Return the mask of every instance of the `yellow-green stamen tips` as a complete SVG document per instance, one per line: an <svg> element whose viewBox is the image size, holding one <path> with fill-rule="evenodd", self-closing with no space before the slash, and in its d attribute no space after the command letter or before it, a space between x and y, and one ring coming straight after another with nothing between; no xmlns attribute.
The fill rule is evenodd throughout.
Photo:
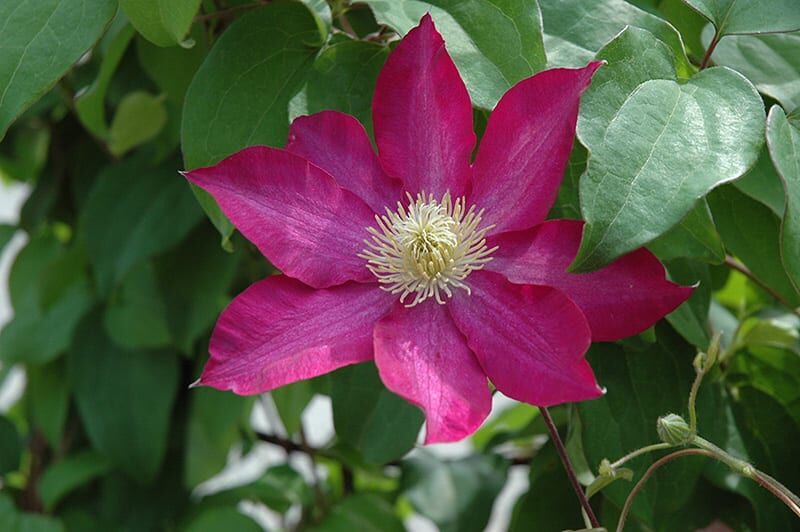
<svg viewBox="0 0 800 532"><path fill-rule="evenodd" d="M415 198L409 194L407 208L398 202L396 211L391 211L387 206L385 215L375 215L377 227L367 227L371 237L365 241L367 247L358 256L367 260L367 267L377 278L384 290L400 295L400 299L407 307L411 307L433 296L440 305L445 303L444 294L449 298L453 296L452 287L461 288L470 294L470 288L464 281L471 272L480 269L491 260L490 256L497 248L488 249L484 235L494 226L479 227L484 210L476 212L475 205L466 210L465 200L462 196L453 202L448 191L439 202L430 194L420 193ZM410 304L405 300L413 294Z"/></svg>

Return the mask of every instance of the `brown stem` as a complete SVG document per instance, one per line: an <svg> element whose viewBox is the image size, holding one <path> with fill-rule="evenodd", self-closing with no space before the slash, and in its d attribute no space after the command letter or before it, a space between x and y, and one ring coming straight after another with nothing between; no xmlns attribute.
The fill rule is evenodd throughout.
<svg viewBox="0 0 800 532"><path fill-rule="evenodd" d="M702 70L706 68L715 49L721 37L717 31L710 43L708 48L702 60L699 68Z"/></svg>
<svg viewBox="0 0 800 532"><path fill-rule="evenodd" d="M349 35L355 39L359 39L359 37L352 26L344 13L338 15L337 19L343 30Z"/></svg>
<svg viewBox="0 0 800 532"><path fill-rule="evenodd" d="M600 528L600 524L579 482L572 466L567 456L565 448L557 429L546 407L539 407L540 412L547 427L553 442L575 493L582 507L592 526L596 528Z"/></svg>
<svg viewBox="0 0 800 532"><path fill-rule="evenodd" d="M772 477L760 471L754 470L751 477L753 480L766 489L793 511L800 518L800 501L792 494L788 488Z"/></svg>
<svg viewBox="0 0 800 532"><path fill-rule="evenodd" d="M734 258L729 255L727 255L724 262L726 266L741 273L771 296L777 301L796 315L800 316L800 311L796 308L780 294L755 276L747 267Z"/></svg>

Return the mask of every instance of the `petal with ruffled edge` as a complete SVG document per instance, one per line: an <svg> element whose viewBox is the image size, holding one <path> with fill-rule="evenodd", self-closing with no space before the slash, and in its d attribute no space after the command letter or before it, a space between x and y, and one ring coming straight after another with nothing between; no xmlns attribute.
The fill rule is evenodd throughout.
<svg viewBox="0 0 800 532"><path fill-rule="evenodd" d="M391 175L400 178L408 191L414 194L424 191L440 198L448 189L455 198L465 193L470 174L470 158L476 139L472 126L472 109L466 88L430 16L426 13L418 26L408 33L389 56L378 78L373 103L373 117L375 136L384 169Z"/></svg>
<svg viewBox="0 0 800 532"><path fill-rule="evenodd" d="M551 220L527 231L508 233L491 238L490 246L500 246L486 268L502 274L515 283L546 285L560 289L579 306L589 322L593 341L611 341L638 334L675 309L691 295L692 288L680 286L666 280L664 267L653 254L642 248L625 255L602 269L589 273L573 274L566 271L579 247L583 222L568 220Z"/></svg>
<svg viewBox="0 0 800 532"><path fill-rule="evenodd" d="M460 292L448 304L452 317L489 378L498 389L511 398L538 406L547 406L596 398L604 392L598 387L592 370L584 356L591 342L590 330L585 318L578 307L565 295L554 288L513 284L499 274L483 271L475 271L465 280L471 289L471 296Z"/></svg>
<svg viewBox="0 0 800 532"><path fill-rule="evenodd" d="M479 208L485 208L484 223L496 225L492 233L525 229L532 227L545 219L556 197L573 144L580 96L589 85L593 74L602 62L593 62L583 69L553 69L544 71L522 81L505 93L491 114L474 162L471 202Z"/></svg>
<svg viewBox="0 0 800 532"><path fill-rule="evenodd" d="M215 166L193 170L185 174L190 181L210 193L226 215L242 234L257 246L267 259L284 273L313 287L322 288L353 280L361 282L374 282L375 278L366 267L366 261L356 256L363 250L368 226L374 225L374 212L354 194L338 186L333 178L320 168L299 156L280 149L257 146L245 149L223 160Z"/></svg>
<svg viewBox="0 0 800 532"><path fill-rule="evenodd" d="M401 196L401 185L399 181L386 175L381 167L364 128L354 117L337 111L324 111L313 115L297 117L291 125L286 149L301 156L329 173L341 187L352 192L358 196L376 212L382 214L386 206L393 208Z"/></svg>
<svg viewBox="0 0 800 532"><path fill-rule="evenodd" d="M316 377L346 365L367 361L373 358L372 332L376 323L391 307L397 299L373 285L350 283L327 289L314 289L286 276L277 275L254 284L234 299L221 315L214 329L209 348L211 355L197 384L235 392L242 395L261 393L297 381Z"/></svg>
<svg viewBox="0 0 800 532"><path fill-rule="evenodd" d="M426 443L452 442L460 440L473 433L488 415L491 408L491 397L486 376L444 306L429 300L410 309L398 304L376 324L374 335L375 361L382 380L389 389L422 409L426 417Z"/></svg>

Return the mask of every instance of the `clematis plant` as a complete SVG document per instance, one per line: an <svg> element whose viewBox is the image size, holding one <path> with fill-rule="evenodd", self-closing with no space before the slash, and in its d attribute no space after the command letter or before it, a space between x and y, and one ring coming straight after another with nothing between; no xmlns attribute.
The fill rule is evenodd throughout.
<svg viewBox="0 0 800 532"><path fill-rule="evenodd" d="M583 222L545 219L555 199L573 143L580 97L601 63L593 62L581 69L551 69L519 82L501 98L490 118L472 163L475 140L469 95L429 15L391 53L377 81L373 104L376 155L364 128L351 115L328 111L294 120L286 149L257 146L242 150L214 166L187 172L185 177L211 194L231 221L283 274L263 279L238 296L220 316L211 339L209 360L197 384L251 395L330 372L345 365L374 360L385 386L425 411L427 443L455 441L474 433L491 410L491 393L487 380L510 398L540 406L592 399L603 394L584 355L592 341L611 341L643 331L687 299L692 289L667 282L663 267L652 254L642 248L597 271L580 275L566 272L579 246Z"/></svg>

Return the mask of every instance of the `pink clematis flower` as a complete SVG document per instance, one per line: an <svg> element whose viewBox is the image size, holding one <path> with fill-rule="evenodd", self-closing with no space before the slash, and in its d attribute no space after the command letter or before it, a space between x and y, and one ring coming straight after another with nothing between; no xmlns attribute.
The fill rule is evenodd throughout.
<svg viewBox="0 0 800 532"><path fill-rule="evenodd" d="M663 267L653 255L642 248L591 274L572 274L565 271L578 249L583 222L545 219L555 199L572 146L580 97L600 63L594 62L581 69L550 69L520 82L503 96L490 118L473 164L469 161L476 143L469 95L429 15L394 49L378 78L373 104L377 157L362 126L350 115L330 111L302 117L292 123L287 149L251 146L210 167L187 172L188 180L209 192L237 228L283 273L258 282L237 297L220 316L210 343L211 356L198 383L240 394L260 393L351 364L374 360L385 386L425 411L427 443L460 440L475 431L490 412L491 396L486 377L508 397L539 406L591 399L603 394L584 355L591 341L608 341L639 333L684 302L692 290L665 281Z"/></svg>

